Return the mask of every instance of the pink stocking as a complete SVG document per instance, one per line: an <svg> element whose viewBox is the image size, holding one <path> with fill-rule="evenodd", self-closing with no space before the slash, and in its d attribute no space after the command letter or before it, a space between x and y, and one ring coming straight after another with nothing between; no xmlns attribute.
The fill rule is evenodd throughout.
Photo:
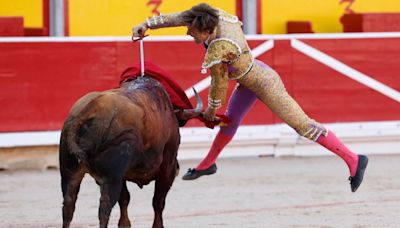
<svg viewBox="0 0 400 228"><path fill-rule="evenodd" d="M228 135L224 133L220 130L214 140L211 148L207 155L202 161L196 168L196 170L203 170L208 168L213 164L215 163L218 156L225 146L230 142L233 137L233 135Z"/></svg>
<svg viewBox="0 0 400 228"><path fill-rule="evenodd" d="M328 136L326 137L322 135L318 138L317 142L343 159L346 163L350 171L350 176L354 176L356 172L358 163L358 155L349 150L336 136L333 132L329 131L328 132Z"/></svg>

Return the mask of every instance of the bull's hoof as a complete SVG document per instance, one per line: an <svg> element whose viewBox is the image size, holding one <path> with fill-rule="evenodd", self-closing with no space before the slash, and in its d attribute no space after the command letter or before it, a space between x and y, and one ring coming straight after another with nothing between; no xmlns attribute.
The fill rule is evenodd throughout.
<svg viewBox="0 0 400 228"><path fill-rule="evenodd" d="M358 165L357 168L355 176L353 177L350 176L349 178L352 192L355 192L361 184L363 180L364 173L368 163L368 157L364 155L359 155Z"/></svg>
<svg viewBox="0 0 400 228"><path fill-rule="evenodd" d="M187 173L181 178L184 180L193 180L198 178L204 175L211 175L217 172L217 168L216 164L214 164L208 168L204 170L196 170L195 168L191 169L188 169Z"/></svg>
<svg viewBox="0 0 400 228"><path fill-rule="evenodd" d="M118 223L118 228L130 228L131 226L131 224L129 218L120 218L120 219Z"/></svg>

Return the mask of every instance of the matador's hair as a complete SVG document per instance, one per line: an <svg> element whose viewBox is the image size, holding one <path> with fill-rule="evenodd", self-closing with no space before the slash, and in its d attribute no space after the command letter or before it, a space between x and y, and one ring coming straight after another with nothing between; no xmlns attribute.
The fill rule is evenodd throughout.
<svg viewBox="0 0 400 228"><path fill-rule="evenodd" d="M207 31L211 33L215 28L217 26L219 17L218 12L219 11L215 9L209 5L204 3L202 3L195 6L194 6L189 10L184 11L182 14L184 22L190 26L194 26L196 28L201 32Z"/></svg>

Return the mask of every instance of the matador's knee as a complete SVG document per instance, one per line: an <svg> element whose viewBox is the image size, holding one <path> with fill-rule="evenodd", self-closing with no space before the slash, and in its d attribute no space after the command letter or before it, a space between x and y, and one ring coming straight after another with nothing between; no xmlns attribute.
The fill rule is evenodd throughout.
<svg viewBox="0 0 400 228"><path fill-rule="evenodd" d="M323 135L326 137L328 133L328 130L321 124L311 120L303 124L303 126L297 129L295 129L299 135L314 141L317 141L320 136Z"/></svg>

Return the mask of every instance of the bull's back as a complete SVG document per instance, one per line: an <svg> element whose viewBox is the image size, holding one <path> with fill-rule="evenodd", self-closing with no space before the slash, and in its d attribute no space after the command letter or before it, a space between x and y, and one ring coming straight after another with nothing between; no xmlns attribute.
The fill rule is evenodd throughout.
<svg viewBox="0 0 400 228"><path fill-rule="evenodd" d="M140 129L143 136L143 139L146 143L150 141L156 144L161 143L169 138L171 134L175 134L178 130L178 125L169 97L164 88L157 85L149 84L145 84L140 87L129 88L129 86L124 87L114 93L113 99L116 103L118 109L120 113L120 121L129 123Z"/></svg>
<svg viewBox="0 0 400 228"><path fill-rule="evenodd" d="M97 157L115 161L111 156L118 156L122 153L129 157L130 169L127 178L138 183L145 184L153 178L162 162L169 161L176 161L176 152L164 154L164 148L179 145L180 140L178 123L176 118L168 95L163 87L151 84L124 84L121 88L87 95L78 101L70 111L70 115L65 124L62 135L63 146L71 153L81 160L92 160ZM126 149L124 153L121 148ZM102 154L107 156L98 156Z"/></svg>
<svg viewBox="0 0 400 228"><path fill-rule="evenodd" d="M171 137L179 137L179 133L178 124L168 95L163 87L157 81L146 79L141 79L123 84L120 88L101 92L89 93L77 101L71 109L69 116L64 124L63 135L69 135L68 141L71 146L80 153L86 153L96 148L105 147L126 132L129 132L141 138L136 141L142 144L143 149L151 148L155 145L162 147Z"/></svg>
<svg viewBox="0 0 400 228"><path fill-rule="evenodd" d="M95 137L108 140L102 142L112 141L116 137L126 131L135 131L137 135L139 133L144 146L161 145L165 143L172 135L176 135L179 130L177 121L168 95L163 87L154 81L135 82L124 84L119 88L86 96L91 101L79 102L87 106L79 109L83 111L81 119L92 120L91 127L96 129L92 130L90 141Z"/></svg>
<svg viewBox="0 0 400 228"><path fill-rule="evenodd" d="M91 92L83 96L76 101L71 108L69 112L69 116L78 116L89 104L91 102L99 96L101 95L101 92Z"/></svg>

